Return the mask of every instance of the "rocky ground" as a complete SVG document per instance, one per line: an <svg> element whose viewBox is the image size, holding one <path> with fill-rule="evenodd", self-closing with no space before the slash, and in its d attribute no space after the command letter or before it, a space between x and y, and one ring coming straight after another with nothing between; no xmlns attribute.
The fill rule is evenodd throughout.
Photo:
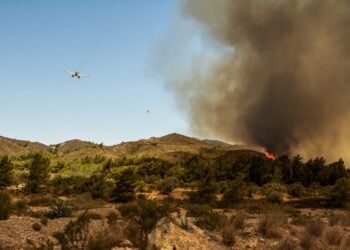
<svg viewBox="0 0 350 250"><path fill-rule="evenodd" d="M159 249L167 250L182 249L186 250L221 249L350 249L350 220L349 213L345 211L334 211L323 209L303 209L297 210L297 216L289 212L276 211L264 213L251 213L247 211L225 211L230 216L235 216L239 213L244 215L242 225L235 229L234 236L234 243L230 246L224 246L221 231L210 231L202 229L195 225L195 218L187 217L185 209L180 209L178 213L173 213L168 217L161 219L154 230L148 235L149 243ZM61 218L50 220L44 225L40 218L35 218L28 216L12 215L9 219L0 221L0 249L34 249L33 246L38 246L50 240L55 244L54 249L60 249L58 241L52 236L54 232L62 231L67 223L79 215L83 210L75 212L71 218ZM117 211L113 204L88 210L101 216L89 224L89 231L91 235L104 229L108 229L107 214L112 211ZM318 236L310 235L307 243L304 236L309 234L306 223L308 219L318 219L322 224L321 232ZM112 249L135 249L129 241L125 239L119 246ZM267 224L266 232L263 231L261 222L268 217L270 221ZM48 210L48 207L31 207L32 211ZM40 230L33 230L34 223L41 224ZM123 219L119 219L118 223L123 224Z"/></svg>

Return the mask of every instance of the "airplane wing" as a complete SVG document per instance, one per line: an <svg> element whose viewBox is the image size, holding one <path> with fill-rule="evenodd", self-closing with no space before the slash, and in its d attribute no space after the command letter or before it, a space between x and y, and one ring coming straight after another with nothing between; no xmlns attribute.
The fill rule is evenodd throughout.
<svg viewBox="0 0 350 250"><path fill-rule="evenodd" d="M83 74L79 74L81 78L82 77L90 77L90 75Z"/></svg>
<svg viewBox="0 0 350 250"><path fill-rule="evenodd" d="M63 72L68 73L68 74L73 75L75 73L73 72L64 70Z"/></svg>

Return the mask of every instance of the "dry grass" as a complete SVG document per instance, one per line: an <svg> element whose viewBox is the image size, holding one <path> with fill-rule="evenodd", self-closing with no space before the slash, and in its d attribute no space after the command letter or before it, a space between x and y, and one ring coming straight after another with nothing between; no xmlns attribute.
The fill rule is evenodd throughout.
<svg viewBox="0 0 350 250"><path fill-rule="evenodd" d="M272 238L278 238L281 236L280 231L281 233L280 227L287 222L287 219L285 215L276 211L273 213L269 213L265 214L261 220L259 221L257 230L263 237Z"/></svg>
<svg viewBox="0 0 350 250"><path fill-rule="evenodd" d="M238 211L236 215L230 218L229 221L236 229L240 229L240 230L244 228L245 227L246 215L247 217L246 213L245 213L241 211Z"/></svg>
<svg viewBox="0 0 350 250"><path fill-rule="evenodd" d="M305 227L305 232L311 235L312 236L316 237L320 237L322 234L324 230L325 226L323 222L321 220L317 219L315 220L310 220Z"/></svg>
<svg viewBox="0 0 350 250"><path fill-rule="evenodd" d="M350 216L347 212L347 214L332 214L329 218L329 225L332 226L341 225L339 226L349 227L350 225Z"/></svg>
<svg viewBox="0 0 350 250"><path fill-rule="evenodd" d="M344 234L342 229L338 227L332 227L328 229L327 229L324 236L328 244L334 246L338 246L340 245L343 238Z"/></svg>
<svg viewBox="0 0 350 250"><path fill-rule="evenodd" d="M315 247L317 243L317 238L309 233L307 232L305 232L305 233L301 235L300 242L300 246L305 250L310 250L315 249Z"/></svg>
<svg viewBox="0 0 350 250"><path fill-rule="evenodd" d="M344 237L341 243L340 250L345 250L350 249L350 236L346 237Z"/></svg>
<svg viewBox="0 0 350 250"><path fill-rule="evenodd" d="M125 237L123 232L121 228L119 227L115 227L107 229L97 232L94 236L90 237L88 244L88 249L95 249L104 250L111 249L114 247L121 246L122 242L126 241L125 240Z"/></svg>
<svg viewBox="0 0 350 250"><path fill-rule="evenodd" d="M224 227L222 231L222 236L223 244L227 246L231 246L235 245L236 241L236 230L234 226L232 225L228 225Z"/></svg>
<svg viewBox="0 0 350 250"><path fill-rule="evenodd" d="M279 243L274 249L275 250L294 250L298 249L297 243L293 241L290 239L285 239Z"/></svg>

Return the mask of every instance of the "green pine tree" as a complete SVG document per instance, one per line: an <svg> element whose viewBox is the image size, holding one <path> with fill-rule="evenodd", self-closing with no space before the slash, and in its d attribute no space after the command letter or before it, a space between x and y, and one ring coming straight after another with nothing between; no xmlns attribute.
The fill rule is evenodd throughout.
<svg viewBox="0 0 350 250"><path fill-rule="evenodd" d="M2 189L11 184L13 166L10 160L7 156L5 156L0 159L0 189Z"/></svg>
<svg viewBox="0 0 350 250"><path fill-rule="evenodd" d="M30 157L32 158L28 166L29 170L29 176L27 182L26 188L29 192L36 193L38 192L41 186L45 184L48 180L49 179L50 161L49 159L45 157L40 153L35 153Z"/></svg>

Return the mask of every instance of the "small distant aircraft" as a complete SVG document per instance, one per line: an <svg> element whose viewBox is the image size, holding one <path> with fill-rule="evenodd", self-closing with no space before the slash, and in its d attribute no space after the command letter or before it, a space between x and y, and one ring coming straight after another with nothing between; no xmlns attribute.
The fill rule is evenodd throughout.
<svg viewBox="0 0 350 250"><path fill-rule="evenodd" d="M69 74L69 76L70 74L72 78L77 77L77 78L86 77L90 77L89 75L85 75L81 73L78 71L63 71Z"/></svg>
<svg viewBox="0 0 350 250"><path fill-rule="evenodd" d="M147 108L146 113L150 113L150 110L148 109Z"/></svg>

